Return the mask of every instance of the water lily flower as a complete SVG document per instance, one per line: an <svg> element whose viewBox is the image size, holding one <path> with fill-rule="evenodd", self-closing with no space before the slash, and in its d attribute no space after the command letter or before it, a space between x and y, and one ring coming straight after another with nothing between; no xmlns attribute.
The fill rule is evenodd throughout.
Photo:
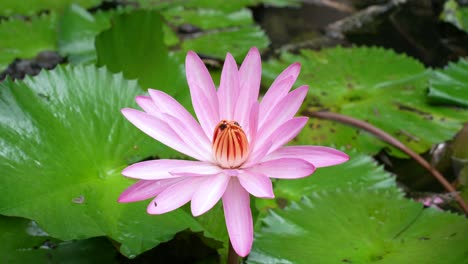
<svg viewBox="0 0 468 264"><path fill-rule="evenodd" d="M195 160L183 160L161 159L140 162L129 166L121 172L125 177L141 179L123 192L119 198L119 202L133 202L155 197L146 209L149 214L162 214L178 208L190 201L192 214L198 216L208 211L221 199L223 206L227 228L231 243L237 254L243 257L249 254L253 240L253 226L250 205L250 195L262 198L274 198L271 178L292 179L310 176L317 168L339 164L349 159L347 155L332 148L317 146L284 146L299 133L309 118L295 116L308 91L307 85L290 91L300 71L300 64L294 62L278 76L260 102L258 102L261 76L261 58L257 49L252 47L239 69L231 54L227 54L222 71L219 88L216 88L208 71L201 59L193 52L188 52L186 59L186 75L193 105L198 121L181 105L173 98L164 92L150 89L149 96L137 96L136 101L143 111L128 108L122 109L123 116L149 136Z"/></svg>

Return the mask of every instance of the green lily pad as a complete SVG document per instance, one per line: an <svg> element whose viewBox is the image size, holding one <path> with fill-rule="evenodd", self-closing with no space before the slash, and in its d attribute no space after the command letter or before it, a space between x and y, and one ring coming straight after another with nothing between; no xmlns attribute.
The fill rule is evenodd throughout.
<svg viewBox="0 0 468 264"><path fill-rule="evenodd" d="M43 264L50 263L117 263L117 258L118 253L109 240L103 237L72 241L60 241L49 236L33 221L27 219L12 217L0 216L0 239L3 245L0 249L0 260L4 263L14 264L33 263Z"/></svg>
<svg viewBox="0 0 468 264"><path fill-rule="evenodd" d="M198 0L167 1L153 0L135 0L141 7L146 8L151 8L161 10L183 4L184 7L191 8L214 9L219 10L225 12L230 12L234 11L250 6L255 6L261 4L272 6L282 7L291 6L299 6L301 2L300 0L249 0L227 1Z"/></svg>
<svg viewBox="0 0 468 264"><path fill-rule="evenodd" d="M192 25L201 30L193 33L181 35L181 42L171 49L184 53L191 50L203 55L220 59L224 59L226 52L231 52L236 59L241 61L251 47L255 46L261 50L267 48L269 43L268 37L260 27L256 26L251 11L245 6L258 4L262 1L251 1L253 0L224 2L199 0L191 1L184 1L182 6L179 1L167 2L147 0L139 2L143 7L160 11L170 26L175 27L187 24Z"/></svg>
<svg viewBox="0 0 468 264"><path fill-rule="evenodd" d="M241 61L247 53L250 48L254 46L261 50L267 48L269 44L269 40L264 31L263 32L259 26L247 26L239 28L222 30L201 34L195 38L187 39L182 42L182 51L194 50L197 53L211 56L217 58L222 59L226 56L226 52L231 52L231 53L237 61Z"/></svg>
<svg viewBox="0 0 468 264"><path fill-rule="evenodd" d="M444 70L435 70L430 79L430 84L428 96L432 103L450 104L464 107L468 107L468 59L461 59L456 63L450 63Z"/></svg>
<svg viewBox="0 0 468 264"><path fill-rule="evenodd" d="M154 11L136 11L119 15L114 18L114 22L111 28L103 32L96 37L96 47L99 65L105 65L113 72L122 72L126 78L133 79L137 79L143 89L152 88L164 91L169 94L175 97L185 106L190 106L190 96L184 73L180 62L169 56L168 49L164 42L164 36L162 26L162 19L158 12Z"/></svg>
<svg viewBox="0 0 468 264"><path fill-rule="evenodd" d="M202 223L196 221L188 212L177 210L164 215L152 216L146 213L147 202L124 204L117 203L117 198L133 181L122 176L120 172L127 165L151 156L167 158L179 155L174 151L162 145L140 131L123 118L119 110L124 107L135 107L134 97L142 93L136 82L123 79L122 75L113 75L104 68L97 69L93 66L69 66L41 72L38 76L15 82L8 80L0 83L0 160L0 214L23 217L35 220L50 236L63 240L80 239L98 236L107 236L121 244L120 251L127 256L134 256L172 238L175 233L188 228L194 231L204 231ZM215 233L205 232L206 236L217 238Z"/></svg>
<svg viewBox="0 0 468 264"><path fill-rule="evenodd" d="M248 263L363 263L465 263L468 255L468 220L464 217L431 209L423 209L421 204L379 191L349 189L344 191L317 192L290 206L284 210L274 209L264 220L265 225L256 235L253 249L248 259Z"/></svg>
<svg viewBox="0 0 468 264"><path fill-rule="evenodd" d="M356 118L367 122L391 134L413 150L419 153L429 150L433 144L452 138L461 128L463 123L468 119L468 112L446 107L435 106L428 104L426 95L428 79L430 71L425 69L421 63L411 58L380 48L367 48L363 47L345 48L338 47L319 51L302 50L300 55L284 53L279 60L269 62L264 64L264 78L269 83L285 67L291 63L298 61L302 64L301 74L296 84L307 84L311 86L303 109L312 112L316 111L327 110ZM373 155L385 147L393 155L404 157L402 153L371 135L356 128L323 119L311 118L307 126L298 137L298 142L303 144L334 145L350 149L354 148Z"/></svg>
<svg viewBox="0 0 468 264"><path fill-rule="evenodd" d="M240 9L235 11L229 12L219 9L205 9L201 8L197 9L192 9L181 6L177 6L163 12L164 17L173 24L177 26L184 24L189 23L203 30L248 25L253 23L251 11L247 9Z"/></svg>
<svg viewBox="0 0 468 264"><path fill-rule="evenodd" d="M40 11L49 10L49 11L54 10L58 11L62 10L70 4L73 3L79 4L85 8L89 8L98 5L102 0L26 0L22 1L12 0L2 0L2 5L0 9L0 16L7 16L15 14L26 15L31 15L36 13Z"/></svg>
<svg viewBox="0 0 468 264"><path fill-rule="evenodd" d="M6 21L0 22L0 71L4 70L16 58L34 58L40 51L49 50L55 50L56 40L56 34L55 30L56 24L56 16L54 13L32 18L28 21L21 19L16 19L12 18ZM23 1L14 1L18 3Z"/></svg>
<svg viewBox="0 0 468 264"><path fill-rule="evenodd" d="M468 7L460 7L456 0L449 0L445 2L444 6L443 11L440 16L441 20L452 24L458 28L465 31L466 32L468 32Z"/></svg>
<svg viewBox="0 0 468 264"><path fill-rule="evenodd" d="M297 201L302 197L316 191L325 190L334 190L338 188L365 188L371 190L393 190L396 194L400 192L396 185L395 178L389 173L384 170L383 167L377 165L375 161L370 156L354 151L348 152L350 160L342 164L318 169L314 174L309 177L300 179L284 180L275 182L275 196L290 200Z"/></svg>
<svg viewBox="0 0 468 264"><path fill-rule="evenodd" d="M58 25L58 49L61 54L69 57L68 58L69 62L74 63L85 63L94 62L96 59L96 55L94 43L95 36L104 30L110 27L110 20L115 12L99 12L92 14L82 7L73 3L64 11L59 20Z"/></svg>

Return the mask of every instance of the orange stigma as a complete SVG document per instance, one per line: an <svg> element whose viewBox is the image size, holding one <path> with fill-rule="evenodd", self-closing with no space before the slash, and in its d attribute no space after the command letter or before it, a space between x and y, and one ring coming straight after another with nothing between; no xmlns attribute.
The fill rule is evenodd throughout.
<svg viewBox="0 0 468 264"><path fill-rule="evenodd" d="M218 123L214 130L212 148L214 157L216 161L221 167L226 168L237 168L245 162L248 156L249 150L249 144L246 136L242 128L236 121L231 121L223 120Z"/></svg>

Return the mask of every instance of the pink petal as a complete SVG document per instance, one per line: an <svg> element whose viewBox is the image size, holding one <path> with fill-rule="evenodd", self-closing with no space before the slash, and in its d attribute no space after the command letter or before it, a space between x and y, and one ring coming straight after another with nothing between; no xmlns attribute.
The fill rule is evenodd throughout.
<svg viewBox="0 0 468 264"><path fill-rule="evenodd" d="M207 69L201 59L193 51L189 51L186 58L186 71L187 81L189 86L192 99L192 104L198 119L206 135L211 139L214 128L220 120L219 115L219 104L215 86Z"/></svg>
<svg viewBox="0 0 468 264"><path fill-rule="evenodd" d="M283 124L268 136L262 137L258 137L257 141L256 141L248 160L243 167L248 167L254 162L261 160L270 153L287 143L297 135L302 129L307 122L308 118L306 117L296 117L298 118L293 118Z"/></svg>
<svg viewBox="0 0 468 264"><path fill-rule="evenodd" d="M182 120L173 116L164 113L161 119L165 120L170 126L184 142L187 147L191 149L191 151L197 153L198 160L205 161L212 161L212 151L211 144L206 137L206 136L201 129L201 127L199 126L201 134L197 133Z"/></svg>
<svg viewBox="0 0 468 264"><path fill-rule="evenodd" d="M185 142L186 147L191 149L192 152L196 152L199 158L197 159L206 161L211 160L211 143L200 126L185 108L184 108L173 98L163 92L155 90L149 89L149 92L152 97L144 96L137 96L136 101L145 112L161 120L164 120L169 127ZM190 130L190 134L186 132Z"/></svg>
<svg viewBox="0 0 468 264"><path fill-rule="evenodd" d="M161 113L159 108L158 107L151 98L152 97L144 96L137 96L135 99L138 105L147 113L154 116L159 118L161 117Z"/></svg>
<svg viewBox="0 0 468 264"><path fill-rule="evenodd" d="M231 177L229 184L223 197L223 205L228 232L232 246L239 256L244 257L248 255L251 249L253 238L253 225L250 207L250 199L249 194L240 184L236 177Z"/></svg>
<svg viewBox="0 0 468 264"><path fill-rule="evenodd" d="M129 166L125 168L121 173L126 176L131 178L135 178L147 180L154 180L170 178L176 178L180 176L169 173L176 169L192 168L196 167L201 168L211 168L213 165L209 163L197 161L181 160L160 159L158 160L153 160L140 162Z"/></svg>
<svg viewBox="0 0 468 264"><path fill-rule="evenodd" d="M299 74L301 66L299 63L294 63L287 68L278 76L270 87L267 91L262 100L260 106L260 123L264 122L263 118L267 115L269 111L273 110L278 102L287 94L292 87L296 80Z"/></svg>
<svg viewBox="0 0 468 264"><path fill-rule="evenodd" d="M208 211L217 203L224 193L229 183L230 177L220 172L220 174L208 177L205 177L204 181L200 185L193 195L191 203L191 211L194 216L198 216Z"/></svg>
<svg viewBox="0 0 468 264"><path fill-rule="evenodd" d="M255 145L253 150L252 151L249 155L248 160L240 167L244 168L248 168L255 165L258 161L263 160L266 155L268 154L270 149L273 144L272 141L267 141L264 143L259 147Z"/></svg>
<svg viewBox="0 0 468 264"><path fill-rule="evenodd" d="M288 120L294 117L295 113L296 114L303 102L308 90L308 86L301 86L290 93L281 100L277 105L274 110L270 111L269 115L262 120L266 121L262 124L260 124L259 133L266 137L267 137L275 130L281 125Z"/></svg>
<svg viewBox="0 0 468 264"><path fill-rule="evenodd" d="M239 76L240 88L239 97L236 104L234 115L234 119L244 126L247 126L249 119L249 113L251 109L251 105L256 102L257 102L259 93L262 69L261 66L261 61L260 54L257 48L252 47L243 62L239 70Z"/></svg>
<svg viewBox="0 0 468 264"><path fill-rule="evenodd" d="M225 60L221 75L220 84L218 91L219 111L221 119L234 120L234 112L237 100L239 96L239 77L237 65L234 59L230 53L228 53Z"/></svg>
<svg viewBox="0 0 468 264"><path fill-rule="evenodd" d="M188 178L181 181L172 185L159 194L147 207L147 212L150 214L162 214L176 209L187 203L190 200L202 181L200 176L195 178Z"/></svg>
<svg viewBox="0 0 468 264"><path fill-rule="evenodd" d="M250 109L248 126L245 132L247 133L249 140L249 144L251 149L253 147L257 132L258 128L259 108L259 103L255 101L252 105L251 109Z"/></svg>
<svg viewBox="0 0 468 264"><path fill-rule="evenodd" d="M330 166L340 164L349 160L349 156L346 154L338 150L332 148L320 146L285 146L287 147L282 147L271 153L267 156L265 160L270 160L284 158L298 158L306 160L308 162L313 164L316 168Z"/></svg>
<svg viewBox="0 0 468 264"><path fill-rule="evenodd" d="M141 180L137 182L129 187L119 196L118 201L119 202L123 203L139 201L154 197L170 186L184 179L182 178L173 178L175 179L153 180Z"/></svg>
<svg viewBox="0 0 468 264"><path fill-rule="evenodd" d="M241 185L251 194L257 197L264 198L274 198L272 183L269 177L261 173L245 170L243 170L241 174L237 176Z"/></svg>
<svg viewBox="0 0 468 264"><path fill-rule="evenodd" d="M190 166L186 166L175 168L169 171L170 174L177 176L191 177L195 176L201 176L214 175L218 174L224 170L219 167L219 166L209 163L202 163L204 164L196 163L192 163L194 164Z"/></svg>
<svg viewBox="0 0 468 264"><path fill-rule="evenodd" d="M164 121L158 118L147 113L136 110L134 109L126 108L121 110L124 116L134 125L145 133L164 144L180 152L192 157L196 159L204 159L199 154L192 150L192 148L186 144L170 126Z"/></svg>
<svg viewBox="0 0 468 264"><path fill-rule="evenodd" d="M261 173L271 178L280 178L289 179L300 178L308 176L315 171L315 167L310 163L302 159L298 158L280 158L282 159L271 160L259 163L253 167L249 168L249 171Z"/></svg>
<svg viewBox="0 0 468 264"><path fill-rule="evenodd" d="M299 133L306 124L309 118L305 117L297 117L290 120L286 122L273 132L269 138L269 140L273 143L268 153L270 153L281 147L290 141L299 134Z"/></svg>
<svg viewBox="0 0 468 264"><path fill-rule="evenodd" d="M195 138L197 138L200 143L201 144L196 146L200 148L200 145L204 145L210 147L211 143L210 139L212 135L211 134L209 139L204 133L200 125L188 111L176 100L169 95L161 91L157 90L149 89L149 93L156 106L160 109L162 113L168 114L178 119L185 125L186 131L190 131L190 133L184 133L184 135L189 134L193 134Z"/></svg>

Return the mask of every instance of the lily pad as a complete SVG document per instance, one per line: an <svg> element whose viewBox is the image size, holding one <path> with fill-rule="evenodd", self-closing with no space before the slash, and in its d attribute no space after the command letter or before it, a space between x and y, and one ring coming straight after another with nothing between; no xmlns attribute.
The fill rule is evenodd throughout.
<svg viewBox="0 0 468 264"><path fill-rule="evenodd" d="M441 20L452 24L458 28L465 31L466 32L468 32L468 7L464 6L465 7L460 7L456 0L447 0L444 5L443 11L440 16Z"/></svg>
<svg viewBox="0 0 468 264"><path fill-rule="evenodd" d="M265 49L269 43L268 37L261 28L256 25L251 12L246 6L259 4L262 1L251 1L253 0L224 2L214 1L207 1L203 0L187 1L182 5L178 1L166 2L147 0L140 1L142 7L160 11L166 21L172 28L184 25L191 25L193 32L177 32L181 37L181 43L171 49L185 53L191 50L203 55L220 59L224 59L227 51L231 52L238 61L242 60L252 46L255 46L261 50Z"/></svg>
<svg viewBox="0 0 468 264"><path fill-rule="evenodd" d="M430 79L430 84L428 96L432 103L450 104L463 107L468 107L468 59L461 59L456 63L450 63L444 70L435 70Z"/></svg>
<svg viewBox="0 0 468 264"><path fill-rule="evenodd" d="M0 71L4 70L16 58L34 58L40 51L49 50L55 50L56 44L56 34L55 30L56 24L56 15L52 13L50 14L32 18L28 21L21 19L12 18L6 21L0 22ZM22 1L14 1L17 2L24 2Z"/></svg>
<svg viewBox="0 0 468 264"><path fill-rule="evenodd" d="M204 30L210 29L249 25L254 23L250 9L241 9L229 12L221 9L203 9L205 8L192 9L181 6L177 6L169 9L163 12L164 17L172 24L178 26L189 23L192 25Z"/></svg>
<svg viewBox="0 0 468 264"><path fill-rule="evenodd" d="M151 0L134 0L139 3L141 7L146 8L152 8L160 10L179 5L183 2L184 7L190 8L194 8L213 9L220 10L224 12L230 12L234 11L250 6L255 6L261 4L280 7L293 6L299 6L301 2L300 0L249 0L227 1L198 0L169 1Z"/></svg>
<svg viewBox="0 0 468 264"><path fill-rule="evenodd" d="M15 82L8 80L0 83L0 152L0 214L23 217L35 220L50 236L63 240L80 239L98 236L107 236L121 244L120 251L127 256L134 256L172 238L175 233L188 228L197 231L204 231L202 223L197 221L187 212L180 210L157 216L151 216L146 213L147 202L124 204L117 203L117 197L133 182L120 175L121 170L127 165L151 156L169 158L179 155L144 134L124 119L120 112L122 107L135 107L134 97L142 93L136 82L123 79L122 75L113 75L104 68L97 69L93 66L68 66L41 72L38 76ZM217 238L215 233L205 232L206 236Z"/></svg>
<svg viewBox="0 0 468 264"><path fill-rule="evenodd" d="M14 264L33 263L41 264L52 263L117 263L117 258L118 253L109 240L103 237L72 241L60 241L49 236L33 221L27 219L12 217L0 216L0 239L3 245L0 249L0 260L4 263Z"/></svg>
<svg viewBox="0 0 468 264"><path fill-rule="evenodd" d="M404 55L396 54L392 51L381 48L368 48L364 47L344 48L340 47L318 51L302 50L300 55L284 53L279 60L268 62L264 67L264 79L270 83L276 73L287 65L297 61L303 65L297 84L307 84L311 86L303 109L310 112L327 110L356 118L367 122L391 134L416 152L421 153L430 149L432 145L451 138L462 128L462 123L468 120L468 112L448 107L434 106L429 104L426 98L428 78L431 72L425 69L421 63ZM305 144L332 145L342 146L349 149L356 148L361 151L371 154L375 154L383 148L387 148L392 155L404 157L402 153L371 135L356 128L323 119L311 118L308 125L298 137L298 142Z"/></svg>
<svg viewBox="0 0 468 264"><path fill-rule="evenodd" d="M349 189L342 191L317 192L290 206L284 210L274 209L264 220L265 225L256 235L252 252L248 259L248 263L363 263L408 263L408 261L418 263L465 263L468 255L468 220L464 217L431 209L423 209L421 204L379 191Z"/></svg>
<svg viewBox="0 0 468 264"><path fill-rule="evenodd" d="M298 201L302 197L316 191L336 190L338 188L365 188L371 190L390 190L396 193L400 192L396 185L395 177L383 169L383 167L377 165L375 161L369 156L355 151L347 152L350 156L350 160L342 164L318 169L314 174L309 177L297 179L277 181L275 184L275 196L294 201Z"/></svg>
<svg viewBox="0 0 468 264"><path fill-rule="evenodd" d="M85 8L89 8L98 5L103 0L27 0L23 1L11 0L2 0L2 7L0 10L0 16L7 16L16 14L25 15L31 15L40 11L48 10L61 11L70 4L73 3L79 4Z"/></svg>
<svg viewBox="0 0 468 264"><path fill-rule="evenodd" d="M186 51L193 50L200 54L207 55L220 59L224 59L227 50L235 57L237 61L241 61L245 56L250 48L254 46L261 50L265 49L269 44L268 38L263 30L258 26L247 26L238 28L207 32L195 38L187 39L182 42L182 50Z"/></svg>
<svg viewBox="0 0 468 264"><path fill-rule="evenodd" d="M110 20L115 12L99 12L92 14L82 7L73 3L64 11L59 20L58 25L58 50L63 55L67 55L70 63L83 63L94 62L96 59L96 55L94 43L94 38L102 31L110 27Z"/></svg>
<svg viewBox="0 0 468 264"><path fill-rule="evenodd" d="M112 27L98 35L96 39L96 47L99 65L106 65L112 72L122 72L126 78L133 79L137 79L143 89L153 88L164 91L169 94L175 97L186 106L190 106L190 98L183 70L182 63L169 56L168 49L164 42L164 35L162 27L162 19L158 12L154 11L137 11L122 14L115 17Z"/></svg>

